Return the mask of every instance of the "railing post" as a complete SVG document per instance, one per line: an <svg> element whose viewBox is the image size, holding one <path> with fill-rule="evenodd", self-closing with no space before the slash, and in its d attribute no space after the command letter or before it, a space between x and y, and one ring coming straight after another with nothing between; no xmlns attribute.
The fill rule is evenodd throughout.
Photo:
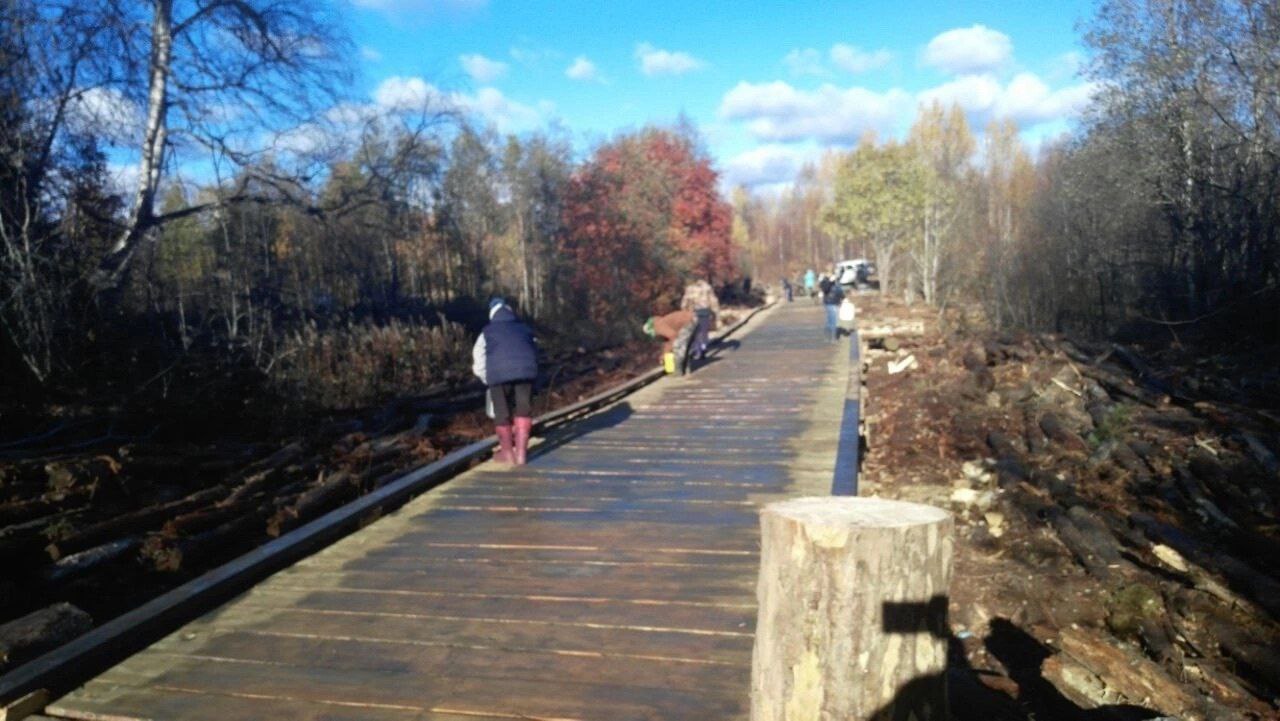
<svg viewBox="0 0 1280 721"><path fill-rule="evenodd" d="M945 511L926 505L874 498L810 497L769 504L761 513L762 549L758 591L758 616L753 659L751 721L803 721L825 719L864 721L885 718L946 719L947 597L952 565L952 517Z"/></svg>
<svg viewBox="0 0 1280 721"><path fill-rule="evenodd" d="M858 478L861 435L860 419L861 413L862 365L860 357L858 333L854 331L850 336L849 362L850 366L846 383L845 394L833 477L832 496L856 496L858 492Z"/></svg>

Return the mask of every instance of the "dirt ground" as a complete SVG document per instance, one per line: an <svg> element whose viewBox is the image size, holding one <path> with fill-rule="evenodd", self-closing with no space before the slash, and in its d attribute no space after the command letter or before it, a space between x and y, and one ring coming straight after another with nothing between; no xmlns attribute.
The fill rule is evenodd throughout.
<svg viewBox="0 0 1280 721"><path fill-rule="evenodd" d="M869 294L857 298L866 374L867 446L859 492L921 502L953 510L956 518L957 554L950 600L952 706L957 719L1141 719L1167 716L1182 719L1280 718L1280 530L1276 512L1280 502L1280 426L1273 366L1242 374L1238 359L1177 354L1147 357L1129 346L1084 343L1054 336L1001 336L984 329L974 313L938 313Z"/></svg>

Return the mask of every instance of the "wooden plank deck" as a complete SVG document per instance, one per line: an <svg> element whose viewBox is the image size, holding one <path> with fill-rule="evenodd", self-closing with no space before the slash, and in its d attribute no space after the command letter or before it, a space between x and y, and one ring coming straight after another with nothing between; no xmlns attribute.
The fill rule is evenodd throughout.
<svg viewBox="0 0 1280 721"><path fill-rule="evenodd" d="M761 316L746 335L689 378L668 378L593 416L551 433L521 469L482 464L178 630L49 706L47 716L66 719L412 719L421 721L679 719L735 719L747 716L758 550L757 513L760 503L792 495L829 492L848 364L847 348L822 341L822 308L798 302Z"/></svg>

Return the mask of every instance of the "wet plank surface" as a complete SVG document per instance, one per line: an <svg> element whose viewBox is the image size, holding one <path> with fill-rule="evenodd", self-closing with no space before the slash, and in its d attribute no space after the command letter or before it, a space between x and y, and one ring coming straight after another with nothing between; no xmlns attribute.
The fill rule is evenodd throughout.
<svg viewBox="0 0 1280 721"><path fill-rule="evenodd" d="M439 721L502 719L701 720L747 717L760 504L785 496L827 492L838 426L846 347L823 342L821 308L796 302L765 315L691 377L665 379L599 414L554 433L532 451L529 465L518 470L485 463L187 625L48 707L49 717L80 719L405 719Z"/></svg>

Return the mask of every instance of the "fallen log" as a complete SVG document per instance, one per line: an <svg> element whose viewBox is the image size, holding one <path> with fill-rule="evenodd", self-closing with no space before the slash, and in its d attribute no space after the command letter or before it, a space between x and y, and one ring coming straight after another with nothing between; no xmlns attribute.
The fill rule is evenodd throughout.
<svg viewBox="0 0 1280 721"><path fill-rule="evenodd" d="M343 471L339 471L322 480L299 496L295 502L277 511L267 523L267 534L276 537L337 506L355 497L359 489L359 479L354 475Z"/></svg>
<svg viewBox="0 0 1280 721"><path fill-rule="evenodd" d="M16 461L0 464L0 488L7 493L11 491L23 492L31 488L39 488L43 490L46 486L47 477L43 468L43 464L37 461Z"/></svg>
<svg viewBox="0 0 1280 721"><path fill-rule="evenodd" d="M83 507L93 498L95 488L79 488L60 494L50 494L34 499L0 505L0 528L29 521L58 512Z"/></svg>
<svg viewBox="0 0 1280 721"><path fill-rule="evenodd" d="M1174 466L1174 478L1178 488L1194 507L1198 508L1204 519L1224 528L1233 529L1239 528L1236 522L1226 515L1204 492L1192 473L1182 466Z"/></svg>
<svg viewBox="0 0 1280 721"><path fill-rule="evenodd" d="M94 624L91 617L83 611L68 603L57 603L0 626L0 672L63 644L90 630Z"/></svg>
<svg viewBox="0 0 1280 721"><path fill-rule="evenodd" d="M226 504L237 504L271 490L289 480L294 474L283 468L274 468L256 472L244 478L239 484L235 486L222 502Z"/></svg>
<svg viewBox="0 0 1280 721"><path fill-rule="evenodd" d="M177 500L152 506L121 515L80 530L62 539L47 545L45 549L50 559L56 561L64 557L125 536L137 535L156 529L171 517L215 502L225 492L221 489L215 488L197 492Z"/></svg>
<svg viewBox="0 0 1280 721"><path fill-rule="evenodd" d="M1081 506L1074 506L1066 512L1049 512L1049 519L1060 541L1089 573L1102 580L1110 580L1122 562L1118 544L1105 525Z"/></svg>
<svg viewBox="0 0 1280 721"><path fill-rule="evenodd" d="M1112 344L1114 355L1130 367L1136 374L1139 380L1154 391L1169 397L1173 397L1181 395L1170 384L1157 375L1153 369L1134 351L1120 344Z"/></svg>
<svg viewBox="0 0 1280 721"><path fill-rule="evenodd" d="M1026 456L1026 449L1012 436L997 430L993 430L987 433L987 443L999 458L1011 458L1021 460Z"/></svg>
<svg viewBox="0 0 1280 721"><path fill-rule="evenodd" d="M1116 643L1113 637L1093 629L1068 627L1061 630L1058 644L1067 659L1058 658L1056 663L1045 662L1043 669L1045 677L1059 689L1069 689L1074 697L1087 700L1090 708L1128 702L1188 721L1205 718L1202 700L1189 692L1155 663ZM1072 672L1072 663L1087 672L1087 678Z"/></svg>
<svg viewBox="0 0 1280 721"><path fill-rule="evenodd" d="M227 558L246 548L256 544L262 537L262 524L268 510L264 506L205 532L186 538L169 538L157 535L150 536L143 545L139 556L143 565L159 572L176 572L185 568L193 569L212 559Z"/></svg>
<svg viewBox="0 0 1280 721"><path fill-rule="evenodd" d="M221 503L196 509L176 516L166 521L161 530L162 535L170 537L192 536L218 526L252 511L263 504L258 500L241 500L233 503Z"/></svg>
<svg viewBox="0 0 1280 721"><path fill-rule="evenodd" d="M119 472L121 467L118 461L108 456L97 456L89 459L60 461L52 461L44 465L48 491L59 492L66 491L76 487L99 486L114 478Z"/></svg>
<svg viewBox="0 0 1280 721"><path fill-rule="evenodd" d="M1203 585L1207 591L1229 603L1236 603L1240 595L1253 603L1243 606L1246 610L1253 604L1275 619L1280 619L1280 582L1255 570L1248 564L1233 556L1219 551L1195 539L1181 530L1160 522L1148 514L1137 512L1130 515L1130 523L1142 530L1148 539L1171 548L1189 563L1204 569L1213 569L1222 574L1235 591L1225 589L1205 573L1196 581L1197 587Z"/></svg>
<svg viewBox="0 0 1280 721"><path fill-rule="evenodd" d="M1112 457L1124 470L1128 472L1136 479L1150 479L1150 469L1128 443L1122 441L1117 444L1112 453Z"/></svg>
<svg viewBox="0 0 1280 721"><path fill-rule="evenodd" d="M1066 427L1058 416L1051 412L1046 412L1041 417L1039 425L1048 438L1070 451L1075 451L1086 454L1089 452L1088 444L1077 434Z"/></svg>
<svg viewBox="0 0 1280 721"><path fill-rule="evenodd" d="M1048 438L1043 432L1038 423L1035 419L1033 411L1027 409L1023 415L1024 440L1030 453L1035 454L1046 452L1049 448Z"/></svg>
<svg viewBox="0 0 1280 721"><path fill-rule="evenodd" d="M1094 365L1086 364L1078 368L1082 374L1096 381L1110 393L1115 398L1128 398L1153 408L1160 408L1166 406L1169 402L1168 396L1154 392L1139 386L1119 375Z"/></svg>
<svg viewBox="0 0 1280 721"><path fill-rule="evenodd" d="M1247 633L1235 625L1210 618L1209 627L1223 652L1236 663L1238 675L1251 684L1260 697L1273 697L1280 689L1280 639L1273 638Z"/></svg>
<svg viewBox="0 0 1280 721"><path fill-rule="evenodd" d="M294 441L282 447L265 457L252 462L243 469L242 473L247 474L266 469L284 466L295 462L302 457L306 450L306 445L301 441Z"/></svg>
<svg viewBox="0 0 1280 721"><path fill-rule="evenodd" d="M1251 455L1264 469L1273 481L1280 480L1280 461L1274 453L1253 433L1241 432L1240 435Z"/></svg>
<svg viewBox="0 0 1280 721"><path fill-rule="evenodd" d="M54 584L67 582L90 574L125 556L139 547L141 543L141 537L134 536L109 542L62 558L51 565L41 569L40 576L45 582Z"/></svg>
<svg viewBox="0 0 1280 721"><path fill-rule="evenodd" d="M87 514L87 510L77 509L57 513L0 529L0 568L10 571L42 565L49 560L42 550L49 542L49 534L52 530L72 525Z"/></svg>

